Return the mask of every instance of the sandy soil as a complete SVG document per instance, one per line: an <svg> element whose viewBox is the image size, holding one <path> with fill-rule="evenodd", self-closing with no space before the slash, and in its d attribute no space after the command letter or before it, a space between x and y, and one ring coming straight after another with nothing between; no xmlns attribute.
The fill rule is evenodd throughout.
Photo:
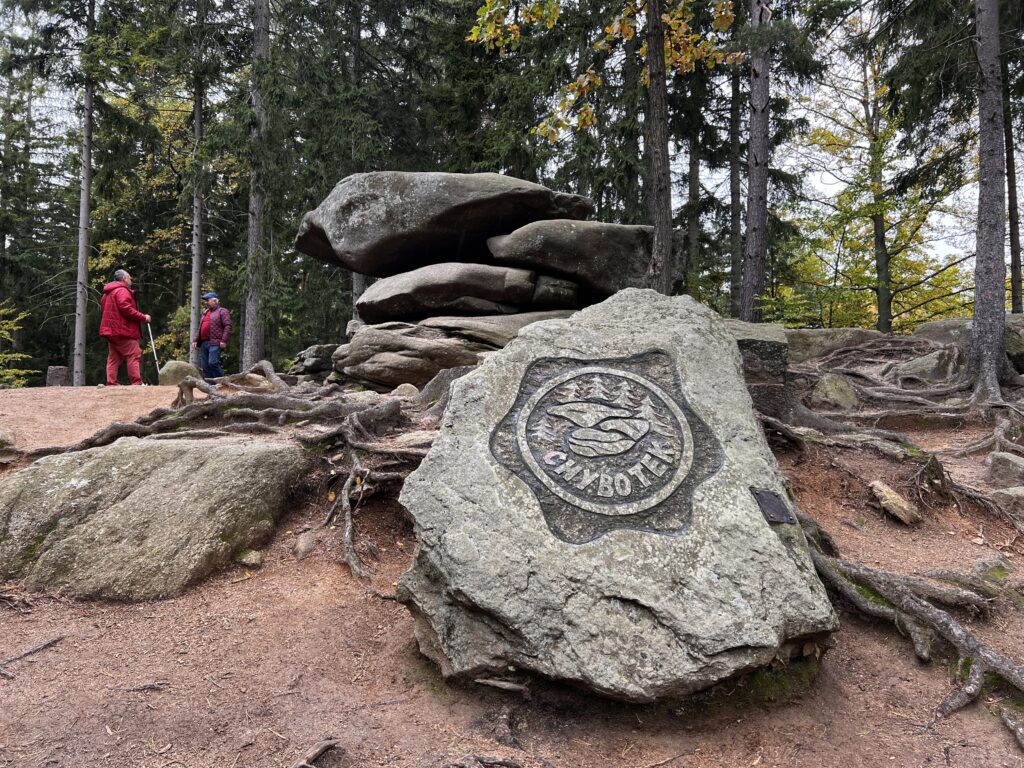
<svg viewBox="0 0 1024 768"><path fill-rule="evenodd" d="M290 552L298 533L322 519L324 501L314 499L286 515L259 571L231 568L180 598L138 605L74 602L54 597L35 597L32 609L20 613L0 605L0 661L57 635L60 643L7 667L14 679L0 679L0 766L288 767L327 733L344 746L317 761L317 766L443 767L468 754L502 757L528 767L660 768L890 766L1023 767L1020 750L985 702L927 729L933 708L952 688L948 663L918 664L908 643L886 626L869 624L844 612L835 648L826 654L817 681L790 701L767 702L751 695L743 681L677 706L627 706L533 679L529 698L472 684L449 684L417 652L405 608L374 595L337 563L336 531L325 531L313 553L299 562ZM976 512L961 514L954 505L934 505L914 530L884 518L868 502L863 481L882 477L899 486L910 472L857 452L781 454L779 458L801 505L834 535L844 555L895 570L918 572L942 565L966 568L1001 551L1015 564L1021 561L1007 526ZM88 405L62 391L0 392L0 413L19 422L18 438L50 443L55 424L68 442L115 418L137 415L168 401L155 387L138 390L80 390ZM410 559L416 541L394 501L380 498L357 514L358 538L380 592L389 592ZM1024 659L1024 619L1005 606L972 628L1017 659ZM965 431L924 435L937 445L963 444L974 435ZM28 434L22 405L38 413L36 424L49 435ZM501 721L511 722L514 741L499 737Z"/></svg>
<svg viewBox="0 0 1024 768"><path fill-rule="evenodd" d="M74 387L30 388L0 391L0 428L13 432L16 446L24 451L56 445L74 444L113 422L131 421L158 407L170 406L177 393L177 387L143 386L120 386L116 387Z"/></svg>

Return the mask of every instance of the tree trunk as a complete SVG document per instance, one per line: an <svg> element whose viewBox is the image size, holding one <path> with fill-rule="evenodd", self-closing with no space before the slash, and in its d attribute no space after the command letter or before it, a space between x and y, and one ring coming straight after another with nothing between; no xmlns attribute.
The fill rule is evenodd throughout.
<svg viewBox="0 0 1024 768"><path fill-rule="evenodd" d="M976 49L978 65L979 155L979 191L977 225L974 308L969 369L975 380L974 400L979 403L1001 400L999 381L1005 362L1003 334L1005 321L1005 152L1001 76L999 57L999 0L975 0L976 20Z"/></svg>
<svg viewBox="0 0 1024 768"><path fill-rule="evenodd" d="M649 201L654 233L652 252L647 278L650 287L666 295L671 295L673 273L672 264L672 222L670 172L668 153L668 128L667 95L664 46L664 36L661 0L648 0L647 29L649 88L648 92L647 137L650 148L650 188Z"/></svg>
<svg viewBox="0 0 1024 768"><path fill-rule="evenodd" d="M742 230L741 189L741 93L740 70L738 65L733 67L731 75L731 92L729 125L730 221L730 244L731 260L730 283L730 313L732 317L739 317L741 313L743 263L744 256Z"/></svg>
<svg viewBox="0 0 1024 768"><path fill-rule="evenodd" d="M263 240L265 193L265 159L267 151L268 119L263 84L269 61L269 39L270 7L269 0L254 0L253 43L252 103L254 122L251 134L252 158L248 212L247 263L247 291L244 309L245 318L242 357L242 369L248 369L264 357L264 340L262 312L262 293L265 279L266 257Z"/></svg>
<svg viewBox="0 0 1024 768"><path fill-rule="evenodd" d="M361 87L362 71L361 38L363 5L362 0L356 0L350 4L351 22L350 38L351 54L351 65L350 69L351 85L354 91ZM358 320L356 305L358 300L367 287L367 280L365 275L352 272L351 292L352 320ZM353 172L364 169L358 168L358 158L356 134L353 130L350 139L350 158L352 162Z"/></svg>
<svg viewBox="0 0 1024 768"><path fill-rule="evenodd" d="M352 320L358 320L359 318L356 307L358 300L365 291L367 287L367 279L366 275L353 272L352 275Z"/></svg>
<svg viewBox="0 0 1024 768"><path fill-rule="evenodd" d="M700 203L700 145L699 132L695 126L689 139L688 188L686 227L687 247L685 261L681 266L683 292L692 295L696 294L700 263L700 217L699 213Z"/></svg>
<svg viewBox="0 0 1024 768"><path fill-rule="evenodd" d="M193 32L199 41L195 54L195 73L193 87L193 131L194 143L193 172L193 200L190 308L190 341L198 335L201 317L201 291L202 275L205 263L204 196L205 170L202 166L202 146L204 135L203 115L205 104L205 84L201 73L204 55L206 12L206 0L198 0L196 12L196 24ZM190 349L190 363L199 366L199 349Z"/></svg>
<svg viewBox="0 0 1024 768"><path fill-rule="evenodd" d="M351 59L350 73L352 90L356 93L362 84L362 52L361 48L363 4L362 0L356 0L349 5L351 16L350 41ZM358 156L358 135L356 131L350 131L350 157L353 162L353 173L364 169L354 167Z"/></svg>
<svg viewBox="0 0 1024 768"><path fill-rule="evenodd" d="M1003 113L1003 126L1005 141L1006 169L1008 205L1008 214L1010 241L1010 265L1011 311L1016 314L1024 312L1022 301L1021 242L1020 236L1015 154L1012 107L1009 91L1009 78L1007 58L1002 56L1001 62Z"/></svg>
<svg viewBox="0 0 1024 768"><path fill-rule="evenodd" d="M746 237L740 317L747 322L760 322L762 318L761 296L764 291L767 254L767 199L769 152L769 103L770 95L769 82L770 66L762 28L770 22L771 11L766 0L751 0L751 12L750 23L753 28L753 42L751 55L749 139L748 144L748 192Z"/></svg>
<svg viewBox="0 0 1024 768"><path fill-rule="evenodd" d="M13 98L14 82L13 77L8 77L5 91L4 108L0 116L0 128L5 128L3 146L0 150L0 289L4 289L0 295L9 296L13 295L13 291L5 279L6 275L7 240L11 232L9 212L12 206L12 196L7 185L13 186L13 170L12 166L13 146L12 131L8 129L13 120Z"/></svg>
<svg viewBox="0 0 1024 768"><path fill-rule="evenodd" d="M875 212L871 215L875 264L875 287L877 318L876 329L882 333L892 333L891 255L888 248L885 209L886 198L884 186L883 167L885 160L883 154L885 150L880 139L882 106L878 88L879 78L869 71L870 63L866 58L863 62L861 98L868 141L868 160L873 208Z"/></svg>
<svg viewBox="0 0 1024 768"><path fill-rule="evenodd" d="M643 192L640 181L644 164L641 152L639 121L643 113L642 104L638 58L639 42L635 35L623 43L623 81L626 92L625 108L631 119L622 138L623 155L631 162L630 168L622 182L621 191L623 206L623 224L639 224L645 221L643 199Z"/></svg>
<svg viewBox="0 0 1024 768"><path fill-rule="evenodd" d="M887 248L886 235L886 224L884 214L878 213L871 216L873 227L874 250L876 273L876 284L875 289L877 305L877 330L883 333L888 334L892 332L892 294L890 276L890 264L891 256ZM879 204L880 196L875 196L875 203Z"/></svg>
<svg viewBox="0 0 1024 768"><path fill-rule="evenodd" d="M84 92L82 140L78 251L76 281L76 306L73 357L73 386L85 386L86 341L88 298L88 261L90 246L91 190L92 169L91 165L93 105L95 86L90 77L86 77ZM86 37L83 55L87 55L95 26L95 0L87 0Z"/></svg>

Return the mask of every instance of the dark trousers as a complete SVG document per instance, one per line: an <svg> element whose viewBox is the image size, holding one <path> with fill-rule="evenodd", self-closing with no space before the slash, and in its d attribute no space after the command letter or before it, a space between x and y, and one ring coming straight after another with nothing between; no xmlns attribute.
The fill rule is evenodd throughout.
<svg viewBox="0 0 1024 768"><path fill-rule="evenodd" d="M215 378L223 377L225 374L220 361L222 351L219 345L206 340L201 342L199 350L200 363L204 379L209 380Z"/></svg>

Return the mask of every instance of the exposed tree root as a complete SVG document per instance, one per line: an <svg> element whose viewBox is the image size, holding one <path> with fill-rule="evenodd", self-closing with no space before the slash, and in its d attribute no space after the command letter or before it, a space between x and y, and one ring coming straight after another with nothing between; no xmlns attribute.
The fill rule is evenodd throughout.
<svg viewBox="0 0 1024 768"><path fill-rule="evenodd" d="M0 592L0 605L19 613L28 613L34 606L33 601L28 597L11 593Z"/></svg>
<svg viewBox="0 0 1024 768"><path fill-rule="evenodd" d="M4 668L14 662L41 651L54 645L64 639L64 635L60 635L43 642L39 643L20 653L0 661L0 677L4 677L12 680L15 676Z"/></svg>
<svg viewBox="0 0 1024 768"><path fill-rule="evenodd" d="M1000 708L1000 715L1004 724L1014 735L1017 740L1019 746L1024 750L1024 724L1016 717L1005 708Z"/></svg>
<svg viewBox="0 0 1024 768"><path fill-rule="evenodd" d="M343 558L353 574L363 580L369 579L369 574L364 568L354 545L354 514L367 494L372 495L375 488L387 483L404 480L408 473L404 472L375 472L361 465L354 451L349 452L350 471L328 512L321 527L330 525L340 509L342 516L342 531L340 544ZM352 502L353 491L357 495L354 506ZM374 485L370 485L371 477Z"/></svg>
<svg viewBox="0 0 1024 768"><path fill-rule="evenodd" d="M303 428L303 432L294 436L306 447L318 447L327 451L339 445L411 459L422 458L427 452L423 449L387 447L376 438L403 422L402 404L397 398L370 404L365 397L349 395L336 386L291 386L275 373L269 362L262 361L247 372L217 380L218 387L192 377L181 382L175 404L169 408L158 408L135 421L114 423L74 445L47 447L25 454L31 460L49 455L73 452L109 445L122 437L141 437L164 436L210 438L234 434L275 434L288 425ZM253 375L265 377L268 387L226 393L217 389L232 380ZM331 430L318 432L309 428L319 425L332 426ZM196 389L208 393L206 398L196 399L193 394Z"/></svg>
<svg viewBox="0 0 1024 768"><path fill-rule="evenodd" d="M941 606L965 610L975 614L986 614L999 590L995 584L979 588L986 580L977 574L956 574L946 571L925 577L897 574L842 560L838 556L830 539L823 539L821 527L805 516L799 515L810 545L811 555L817 571L824 583L862 614L891 623L911 640L916 655L923 661L931 660L935 641L943 640L956 651L958 658L957 670L963 682L937 706L930 724L951 714L978 699L985 684L987 674L992 674L1024 694L1024 667L981 642ZM1007 726L1018 738L1021 731L1007 722Z"/></svg>

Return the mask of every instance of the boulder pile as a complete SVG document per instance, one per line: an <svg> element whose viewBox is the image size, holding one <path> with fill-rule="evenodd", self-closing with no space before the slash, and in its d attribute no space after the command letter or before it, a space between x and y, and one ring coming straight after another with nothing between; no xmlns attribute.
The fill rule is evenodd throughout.
<svg viewBox="0 0 1024 768"><path fill-rule="evenodd" d="M329 365L325 344L303 352L290 373L317 376L333 370L333 377L359 380L377 388L426 383L442 368L477 364L480 354L503 348L526 324L568 316L578 309L597 303L623 288L643 286L653 238L653 228L583 221L593 208L589 198L556 192L540 185L494 173L473 174L378 172L351 175L340 182L317 208L304 216L295 245L305 254L377 279L360 297L355 307L362 323L356 323L349 342L332 349Z"/></svg>

